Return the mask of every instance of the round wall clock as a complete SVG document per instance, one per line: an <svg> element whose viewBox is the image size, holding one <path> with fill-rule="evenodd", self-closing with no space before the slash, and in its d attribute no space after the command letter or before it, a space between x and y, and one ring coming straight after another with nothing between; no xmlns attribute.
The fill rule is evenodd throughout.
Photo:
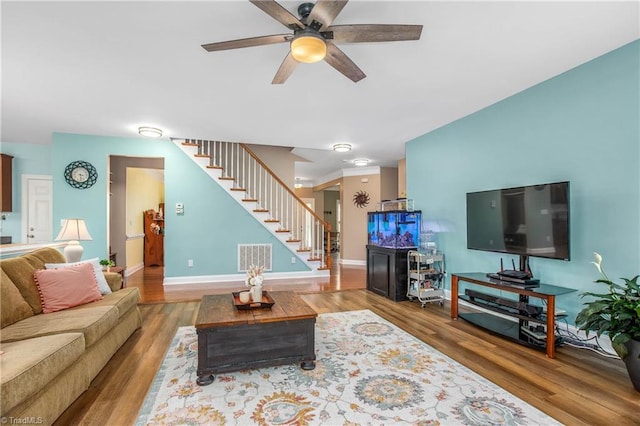
<svg viewBox="0 0 640 426"><path fill-rule="evenodd" d="M95 184L97 180L97 172L95 168L91 163L83 161L73 161L66 166L64 173L65 181L71 186L78 189L85 189L89 188Z"/></svg>
<svg viewBox="0 0 640 426"><path fill-rule="evenodd" d="M359 208L362 208L368 205L370 200L370 196L364 191L357 191L353 197L353 201L355 205Z"/></svg>

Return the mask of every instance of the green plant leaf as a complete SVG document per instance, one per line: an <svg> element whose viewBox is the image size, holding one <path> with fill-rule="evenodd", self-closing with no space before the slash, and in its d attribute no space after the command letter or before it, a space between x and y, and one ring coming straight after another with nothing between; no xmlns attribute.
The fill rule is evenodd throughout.
<svg viewBox="0 0 640 426"><path fill-rule="evenodd" d="M611 281L600 267L601 277L594 282L608 286L608 292L604 293L594 292L587 292L581 293L581 297L591 297L595 299L583 304L583 308L576 317L575 323L579 329L587 332L594 331L597 335L608 334L612 339L612 344L617 353L623 358L628 353L624 344L631 339L640 340L640 286L638 282L640 274L630 279L621 278L623 285ZM602 258L594 252L596 266L601 266Z"/></svg>

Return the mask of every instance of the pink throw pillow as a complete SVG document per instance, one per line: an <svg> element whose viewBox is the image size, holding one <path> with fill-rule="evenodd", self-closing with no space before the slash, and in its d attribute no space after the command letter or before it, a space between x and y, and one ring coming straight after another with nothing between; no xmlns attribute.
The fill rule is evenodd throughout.
<svg viewBox="0 0 640 426"><path fill-rule="evenodd" d="M77 266L61 269L39 270L34 272L34 277L39 290L42 305L44 313L50 313L102 299L102 296L99 290L93 266L88 263L84 263Z"/></svg>

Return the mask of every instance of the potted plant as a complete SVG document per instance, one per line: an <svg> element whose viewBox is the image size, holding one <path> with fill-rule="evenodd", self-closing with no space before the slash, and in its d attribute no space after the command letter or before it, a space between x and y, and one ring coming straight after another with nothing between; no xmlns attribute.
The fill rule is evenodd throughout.
<svg viewBox="0 0 640 426"><path fill-rule="evenodd" d="M581 296L591 296L596 298L595 300L585 303L585 307L579 312L576 318L576 324L580 330L586 331L588 336L590 331L595 331L598 337L605 332L611 338L612 346L616 352L625 363L630 377L635 389L640 392L640 287L637 274L633 279L621 278L623 284L617 284L610 280L602 268L602 258L598 253L594 253L595 262L591 262L598 268L601 277L594 282L606 285L609 290L605 293L584 292Z"/></svg>
<svg viewBox="0 0 640 426"><path fill-rule="evenodd" d="M109 259L101 259L99 262L102 267L103 270L107 270L109 267L114 266L115 266L115 263Z"/></svg>

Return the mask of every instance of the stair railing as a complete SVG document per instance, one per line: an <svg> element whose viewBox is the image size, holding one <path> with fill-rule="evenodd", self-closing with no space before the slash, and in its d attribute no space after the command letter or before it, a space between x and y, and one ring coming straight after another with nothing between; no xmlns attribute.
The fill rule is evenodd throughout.
<svg viewBox="0 0 640 426"><path fill-rule="evenodd" d="M210 158L210 168L219 168L222 172L221 179L234 181L233 191L244 191L243 201L255 201L257 205L256 212L265 212L270 217L265 222L279 223L277 232L286 232L290 234L288 241L298 243L298 252L309 252L309 261L320 261L319 269L327 269L331 268L330 247L330 225L321 218L283 182L270 169L246 144L220 141L192 140L184 140L188 144L194 144L198 146L197 156Z"/></svg>

